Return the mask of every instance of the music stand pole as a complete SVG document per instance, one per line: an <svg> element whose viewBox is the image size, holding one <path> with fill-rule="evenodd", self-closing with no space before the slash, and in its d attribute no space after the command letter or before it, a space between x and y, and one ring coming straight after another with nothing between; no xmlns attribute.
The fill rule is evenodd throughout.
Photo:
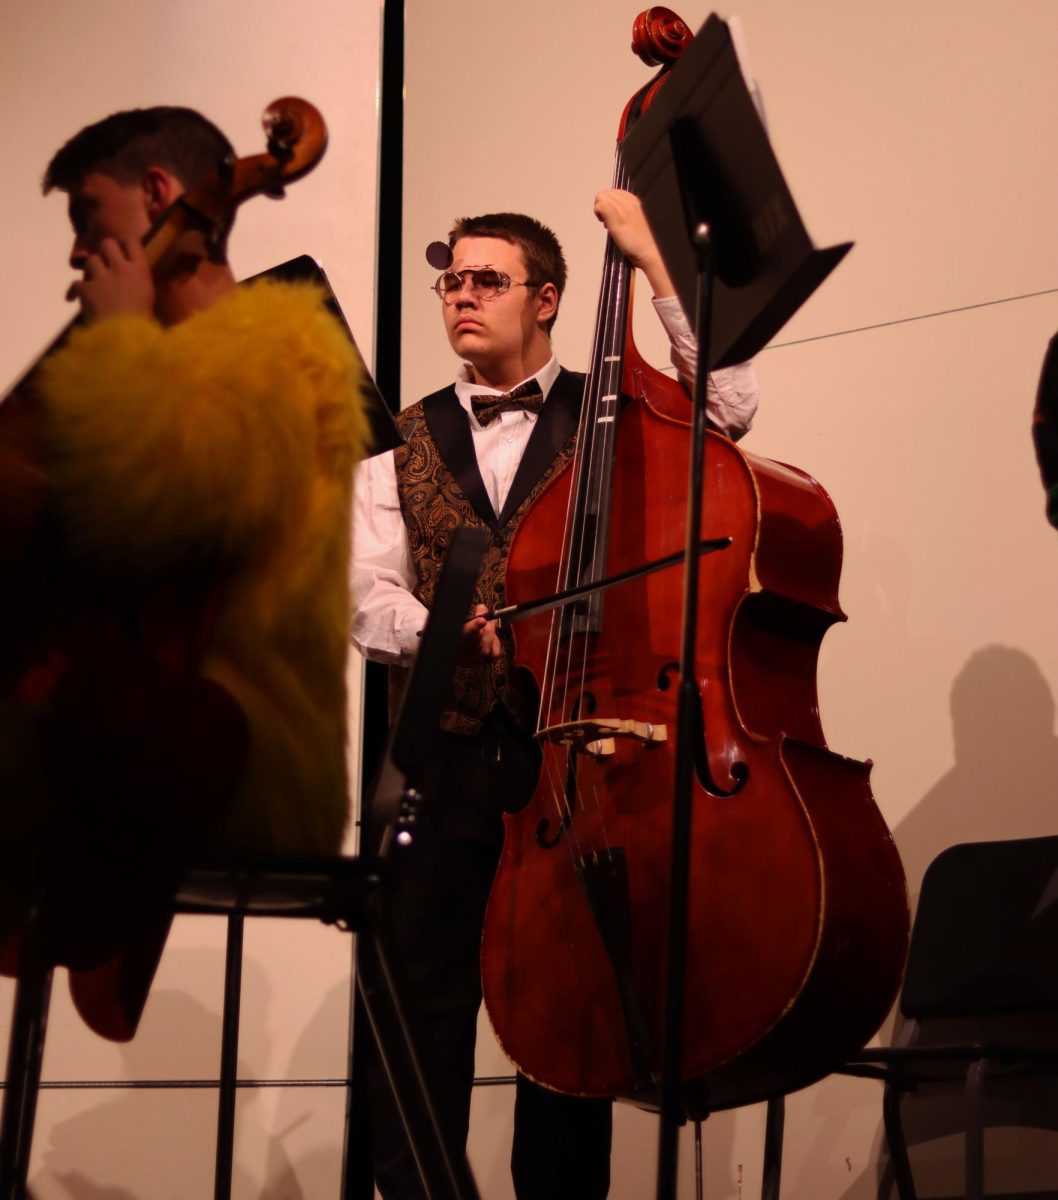
<svg viewBox="0 0 1058 1200"><path fill-rule="evenodd" d="M697 545L700 534L707 370L749 360L767 344L849 251L850 243L818 250L808 235L742 75L730 30L717 16L711 14L674 67L666 83L621 142L622 159L686 312L695 309L700 364L695 387L688 511L688 540ZM662 1062L662 1126L658 1174L660 1198L671 1200L675 1193L676 1127L680 1117L689 840L694 755L690 731L702 722L701 701L695 679L699 564L693 555L686 560L683 643L678 704L665 1040ZM731 795L710 781L705 789L710 796Z"/></svg>
<svg viewBox="0 0 1058 1200"><path fill-rule="evenodd" d="M372 834L371 853L391 863L389 887L399 886L400 852L414 840L422 804L431 802L420 790L422 769L435 753L442 710L449 695L465 614L470 609L488 538L484 531L461 526L454 531L426 628L403 694L400 713L391 734L383 763L372 790L368 812ZM399 964L391 953L383 892L373 903L370 923L359 937L356 958L358 992L417 1167L426 1200L479 1200L479 1193L462 1147L449 1145L419 1050L422 1043L415 1027L415 1014L403 1000ZM351 1172L342 1187L353 1184Z"/></svg>
<svg viewBox="0 0 1058 1200"><path fill-rule="evenodd" d="M697 288L695 325L699 356L692 397L692 414L687 513L679 693L678 699L670 874L670 895L666 966L665 1034L663 1047L657 1189L658 1200L676 1200L679 1127L684 1121L681 1086L686 966L687 916L690 862L691 805L695 733L703 718L695 671L695 654L697 638L700 555L697 551L703 512L702 494L705 472L707 367L712 299L712 247L708 225L694 216L687 188L683 188L684 205L697 258Z"/></svg>

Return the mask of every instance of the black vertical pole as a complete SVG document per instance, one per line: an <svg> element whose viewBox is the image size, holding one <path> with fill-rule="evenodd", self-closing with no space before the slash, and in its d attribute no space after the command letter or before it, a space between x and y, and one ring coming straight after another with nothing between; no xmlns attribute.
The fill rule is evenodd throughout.
<svg viewBox="0 0 1058 1200"><path fill-rule="evenodd" d="M10 1029L5 1093L0 1131L0 1200L25 1200L41 1072L53 973L54 954L44 933L45 923L38 900L24 930Z"/></svg>
<svg viewBox="0 0 1058 1200"><path fill-rule="evenodd" d="M401 358L401 320L404 120L403 109L404 71L404 0L384 0L382 41L381 98L376 281L376 327L374 353L374 379L391 412L400 409ZM366 663L363 710L361 800L366 801L384 753L388 731L387 692L387 670L379 664Z"/></svg>
<svg viewBox="0 0 1058 1200"><path fill-rule="evenodd" d="M402 280L404 115L403 111L405 0L384 0L382 20L376 285L376 327L374 349L374 380L391 411L399 411L401 364L401 290ZM372 1200L374 1189L371 1162L370 1112L365 1079L365 1061L372 1035L359 1000L351 1000L349 1061L350 1079L341 1194L344 1200ZM361 853L374 853L364 836L363 822L375 777L384 755L388 733L387 672L383 665L367 662L365 668L361 748Z"/></svg>
<svg viewBox="0 0 1058 1200"><path fill-rule="evenodd" d="M381 90L379 207L378 220L378 253L376 271L377 318L375 345L375 380L392 412L399 411L401 361L401 296L402 280L404 119L403 106L404 76L404 34L405 14L403 0L384 0Z"/></svg>
<svg viewBox="0 0 1058 1200"><path fill-rule="evenodd" d="M232 911L227 918L227 929L223 1005L221 1051L218 1087L218 1108L214 1200L231 1200L234 1153L234 1132L237 1091L238 1059L243 950L244 917Z"/></svg>
<svg viewBox="0 0 1058 1200"><path fill-rule="evenodd" d="M705 475L706 405L712 295L712 262L708 226L698 222L690 228L698 259L698 283L696 328L699 356L694 388L689 471L681 653L676 745L675 790L673 809L669 919L667 944L665 1030L662 1067L657 1200L675 1200L677 1185L679 1128L684 1119L681 1079L686 968L687 902L690 879L690 849L695 725L701 723L701 708L695 666L698 624L699 566L703 503L702 488Z"/></svg>

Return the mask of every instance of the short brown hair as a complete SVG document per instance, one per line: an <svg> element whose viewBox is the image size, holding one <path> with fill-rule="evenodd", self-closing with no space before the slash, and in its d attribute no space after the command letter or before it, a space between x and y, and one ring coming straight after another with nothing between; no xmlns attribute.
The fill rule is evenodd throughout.
<svg viewBox="0 0 1058 1200"><path fill-rule="evenodd" d="M54 189L69 192L79 187L87 173L98 172L122 184L136 182L148 166L161 166L168 170L188 189L235 154L231 144L219 129L195 110L171 105L119 112L86 127L70 139L53 157L44 174L42 189L45 194Z"/></svg>
<svg viewBox="0 0 1058 1200"><path fill-rule="evenodd" d="M532 281L536 284L554 283L560 302L567 279L567 267L560 243L552 230L535 219L523 214L513 213L494 213L481 216L458 219L449 234L448 245L453 249L457 240L470 237L499 238L517 246L522 252ZM546 326L549 333L557 317L557 310Z"/></svg>

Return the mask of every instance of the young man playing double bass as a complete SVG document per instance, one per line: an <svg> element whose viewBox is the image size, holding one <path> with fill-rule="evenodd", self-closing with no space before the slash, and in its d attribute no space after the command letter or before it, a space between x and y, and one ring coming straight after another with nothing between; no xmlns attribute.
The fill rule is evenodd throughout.
<svg viewBox="0 0 1058 1200"><path fill-rule="evenodd" d="M481 998L479 954L484 911L503 838L502 814L525 806L536 783L541 756L534 740L535 702L508 667L510 633L481 616L501 601L507 551L523 515L573 452L584 377L560 368L549 341L567 276L562 251L551 230L519 214L494 214L458 222L448 238L453 260L436 284L448 342L461 361L455 383L404 410L397 419L408 444L361 466L354 495L353 642L367 656L400 669L410 663L429 609L451 530L460 523L485 528L490 534L474 617L466 623L451 707L442 716L441 750L427 771L428 804L389 916L394 949L407 971L440 1114L454 1147L466 1144L477 1016ZM518 1076L512 1169L518 1200L602 1200L609 1188L611 1102L570 1098L544 1089ZM681 378L694 376L696 343L634 196L615 190L598 195L594 209L628 259L647 275ZM384 1081L377 1069L372 1084L375 1176L384 1200L410 1200L423 1194ZM734 438L747 431L757 405L757 386L751 365L716 372L708 381L708 412L712 426Z"/></svg>
<svg viewBox="0 0 1058 1200"><path fill-rule="evenodd" d="M31 424L40 503L5 503L3 544L11 557L0 574L5 613L21 617L0 639L0 953L10 971L17 960L20 916L33 898L43 896L55 958L72 966L75 1000L93 1028L112 1037L132 1036L164 935L169 896L194 856L205 850L334 852L339 849L347 814L344 681L348 610L348 516L353 467L363 447L359 363L347 337L315 288L269 281L237 287L224 250L197 228L185 229L152 273L140 240L176 200L232 154L219 129L191 109L160 107L117 113L80 131L50 161L42 187L66 192L75 236L69 262L82 275L67 292L80 306L81 322L36 372L31 391L0 406L0 449L19 445L13 431Z"/></svg>

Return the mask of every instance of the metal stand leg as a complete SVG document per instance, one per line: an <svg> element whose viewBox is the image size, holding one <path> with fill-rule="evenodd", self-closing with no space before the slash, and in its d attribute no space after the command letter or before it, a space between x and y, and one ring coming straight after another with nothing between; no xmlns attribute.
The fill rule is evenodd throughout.
<svg viewBox="0 0 1058 1200"><path fill-rule="evenodd" d="M695 1157L695 1190L696 1200L703 1200L704 1194L703 1160L702 1151L702 1120L697 1117L694 1121Z"/></svg>
<svg viewBox="0 0 1058 1200"><path fill-rule="evenodd" d="M11 1025L2 1126L0 1130L0 1200L25 1200L28 1174L53 972L49 957L45 954L42 939L31 922L26 932L22 950Z"/></svg>
<svg viewBox="0 0 1058 1200"><path fill-rule="evenodd" d="M379 934L361 932L359 939L359 965L357 987L415 1159L427 1200L479 1200L479 1194L462 1148L449 1147L434 1108L406 1015Z"/></svg>
<svg viewBox="0 0 1058 1200"><path fill-rule="evenodd" d="M761 1200L779 1200L784 1129L785 1107L785 1098L781 1095L770 1097L767 1103Z"/></svg>
<svg viewBox="0 0 1058 1200"><path fill-rule="evenodd" d="M215 1166L215 1200L230 1200L233 1169L233 1154L238 1054L244 918L240 915L230 914L227 919L227 932L221 1054L219 1078L217 1138Z"/></svg>
<svg viewBox="0 0 1058 1200"><path fill-rule="evenodd" d="M896 1184L899 1200L917 1200L902 1123L900 1108L904 1091L894 1084L886 1083L883 1096L883 1119L893 1176Z"/></svg>
<svg viewBox="0 0 1058 1200"><path fill-rule="evenodd" d="M966 1200L982 1200L984 1194L983 1179L983 1150L984 1134L982 1104L982 1083L988 1068L988 1059L982 1058L973 1062L968 1069L965 1088L966 1111L965 1158L965 1175L964 1184Z"/></svg>
<svg viewBox="0 0 1058 1200"><path fill-rule="evenodd" d="M341 1184L339 1200L372 1200L375 1194L371 1145L370 1106L366 1081L366 1063L368 1039L372 1036L367 1017L355 988L355 980L358 969L356 950L357 939L354 935L351 967L354 983L350 998L347 1088L344 1141Z"/></svg>

